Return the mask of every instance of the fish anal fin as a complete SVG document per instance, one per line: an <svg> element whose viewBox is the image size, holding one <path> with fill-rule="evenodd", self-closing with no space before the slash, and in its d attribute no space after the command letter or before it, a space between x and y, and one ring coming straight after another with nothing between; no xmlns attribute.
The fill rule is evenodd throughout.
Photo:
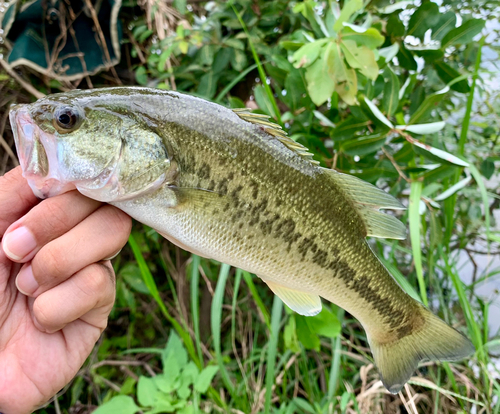
<svg viewBox="0 0 500 414"><path fill-rule="evenodd" d="M365 226L367 236L380 238L401 239L406 239L406 227L395 217L379 211L380 209L403 210L406 208L398 200L391 195L375 186L356 177L331 170L323 169L337 185L343 190L353 203Z"/></svg>
<svg viewBox="0 0 500 414"><path fill-rule="evenodd" d="M317 295L303 292L285 287L277 283L263 279L272 291L289 307L300 315L309 316L317 315L322 310L321 298Z"/></svg>

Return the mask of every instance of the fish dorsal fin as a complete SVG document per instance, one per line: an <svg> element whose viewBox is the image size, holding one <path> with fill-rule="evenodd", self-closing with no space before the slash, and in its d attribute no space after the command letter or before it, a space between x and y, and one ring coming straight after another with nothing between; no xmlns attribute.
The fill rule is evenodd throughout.
<svg viewBox="0 0 500 414"><path fill-rule="evenodd" d="M277 124L269 121L269 115L252 113L250 108L237 108L232 110L242 119L259 126L267 133L276 138L288 148L303 158L315 165L319 165L319 162L313 159L313 154L304 146L288 137L285 131Z"/></svg>
<svg viewBox="0 0 500 414"><path fill-rule="evenodd" d="M261 277L275 294L289 307L294 311L301 315L308 316L313 316L318 314L322 308L321 300L318 295L303 292L288 288L274 282L271 282Z"/></svg>
<svg viewBox="0 0 500 414"><path fill-rule="evenodd" d="M326 169L325 170L337 184L344 190L354 203L357 210L364 222L367 236L379 238L406 239L406 228L404 224L396 218L392 216L379 211L381 209L402 210L407 209L400 202L391 195L373 185L353 176Z"/></svg>

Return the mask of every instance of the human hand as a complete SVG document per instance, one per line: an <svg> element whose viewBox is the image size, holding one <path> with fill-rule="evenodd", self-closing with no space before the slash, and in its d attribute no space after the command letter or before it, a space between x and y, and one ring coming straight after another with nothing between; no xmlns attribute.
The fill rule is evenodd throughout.
<svg viewBox="0 0 500 414"><path fill-rule="evenodd" d="M115 208L87 198L74 191L41 201L36 199L18 167L0 178L0 235L3 249L0 249L0 412L6 414L26 414L47 401L69 382L79 370L104 329L115 298L115 275L109 260L103 260L113 255L126 243L131 227L131 220L126 214Z"/></svg>

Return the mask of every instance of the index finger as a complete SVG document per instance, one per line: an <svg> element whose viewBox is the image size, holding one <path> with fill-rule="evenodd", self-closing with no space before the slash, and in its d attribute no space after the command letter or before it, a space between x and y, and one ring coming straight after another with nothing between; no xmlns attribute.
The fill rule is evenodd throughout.
<svg viewBox="0 0 500 414"><path fill-rule="evenodd" d="M10 171L0 178L0 237L2 237L9 225L21 217L35 205L41 201L36 198L27 182L22 176L22 171L21 167L17 167Z"/></svg>

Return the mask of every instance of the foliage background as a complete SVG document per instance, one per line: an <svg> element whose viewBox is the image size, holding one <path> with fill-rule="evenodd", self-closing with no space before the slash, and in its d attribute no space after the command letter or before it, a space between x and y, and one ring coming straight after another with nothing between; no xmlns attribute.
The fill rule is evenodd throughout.
<svg viewBox="0 0 500 414"><path fill-rule="evenodd" d="M135 84L187 92L234 108L248 106L280 123L292 138L309 147L321 165L356 175L392 193L410 208L399 217L410 227L407 241L372 241L372 246L406 291L426 304L449 323L466 333L476 345L476 356L458 363L424 363L403 392L393 397L381 386L363 331L357 321L333 305L324 303L324 311L315 318L305 318L288 311L254 275L188 254L159 237L154 231L136 223L128 245L113 263L117 274L117 299L108 328L77 377L39 412L90 413L100 406L96 413L174 412L295 413L499 413L499 307L498 302L500 237L499 216L500 110L498 64L500 3L496 1L337 1L236 0L227 2L128 0L119 14L124 26L123 61L108 72L69 83L41 77L25 69L10 70L2 59L0 131L0 174L16 165L12 136L6 121L10 103L35 100L26 85L33 85L39 95L77 88Z"/></svg>

